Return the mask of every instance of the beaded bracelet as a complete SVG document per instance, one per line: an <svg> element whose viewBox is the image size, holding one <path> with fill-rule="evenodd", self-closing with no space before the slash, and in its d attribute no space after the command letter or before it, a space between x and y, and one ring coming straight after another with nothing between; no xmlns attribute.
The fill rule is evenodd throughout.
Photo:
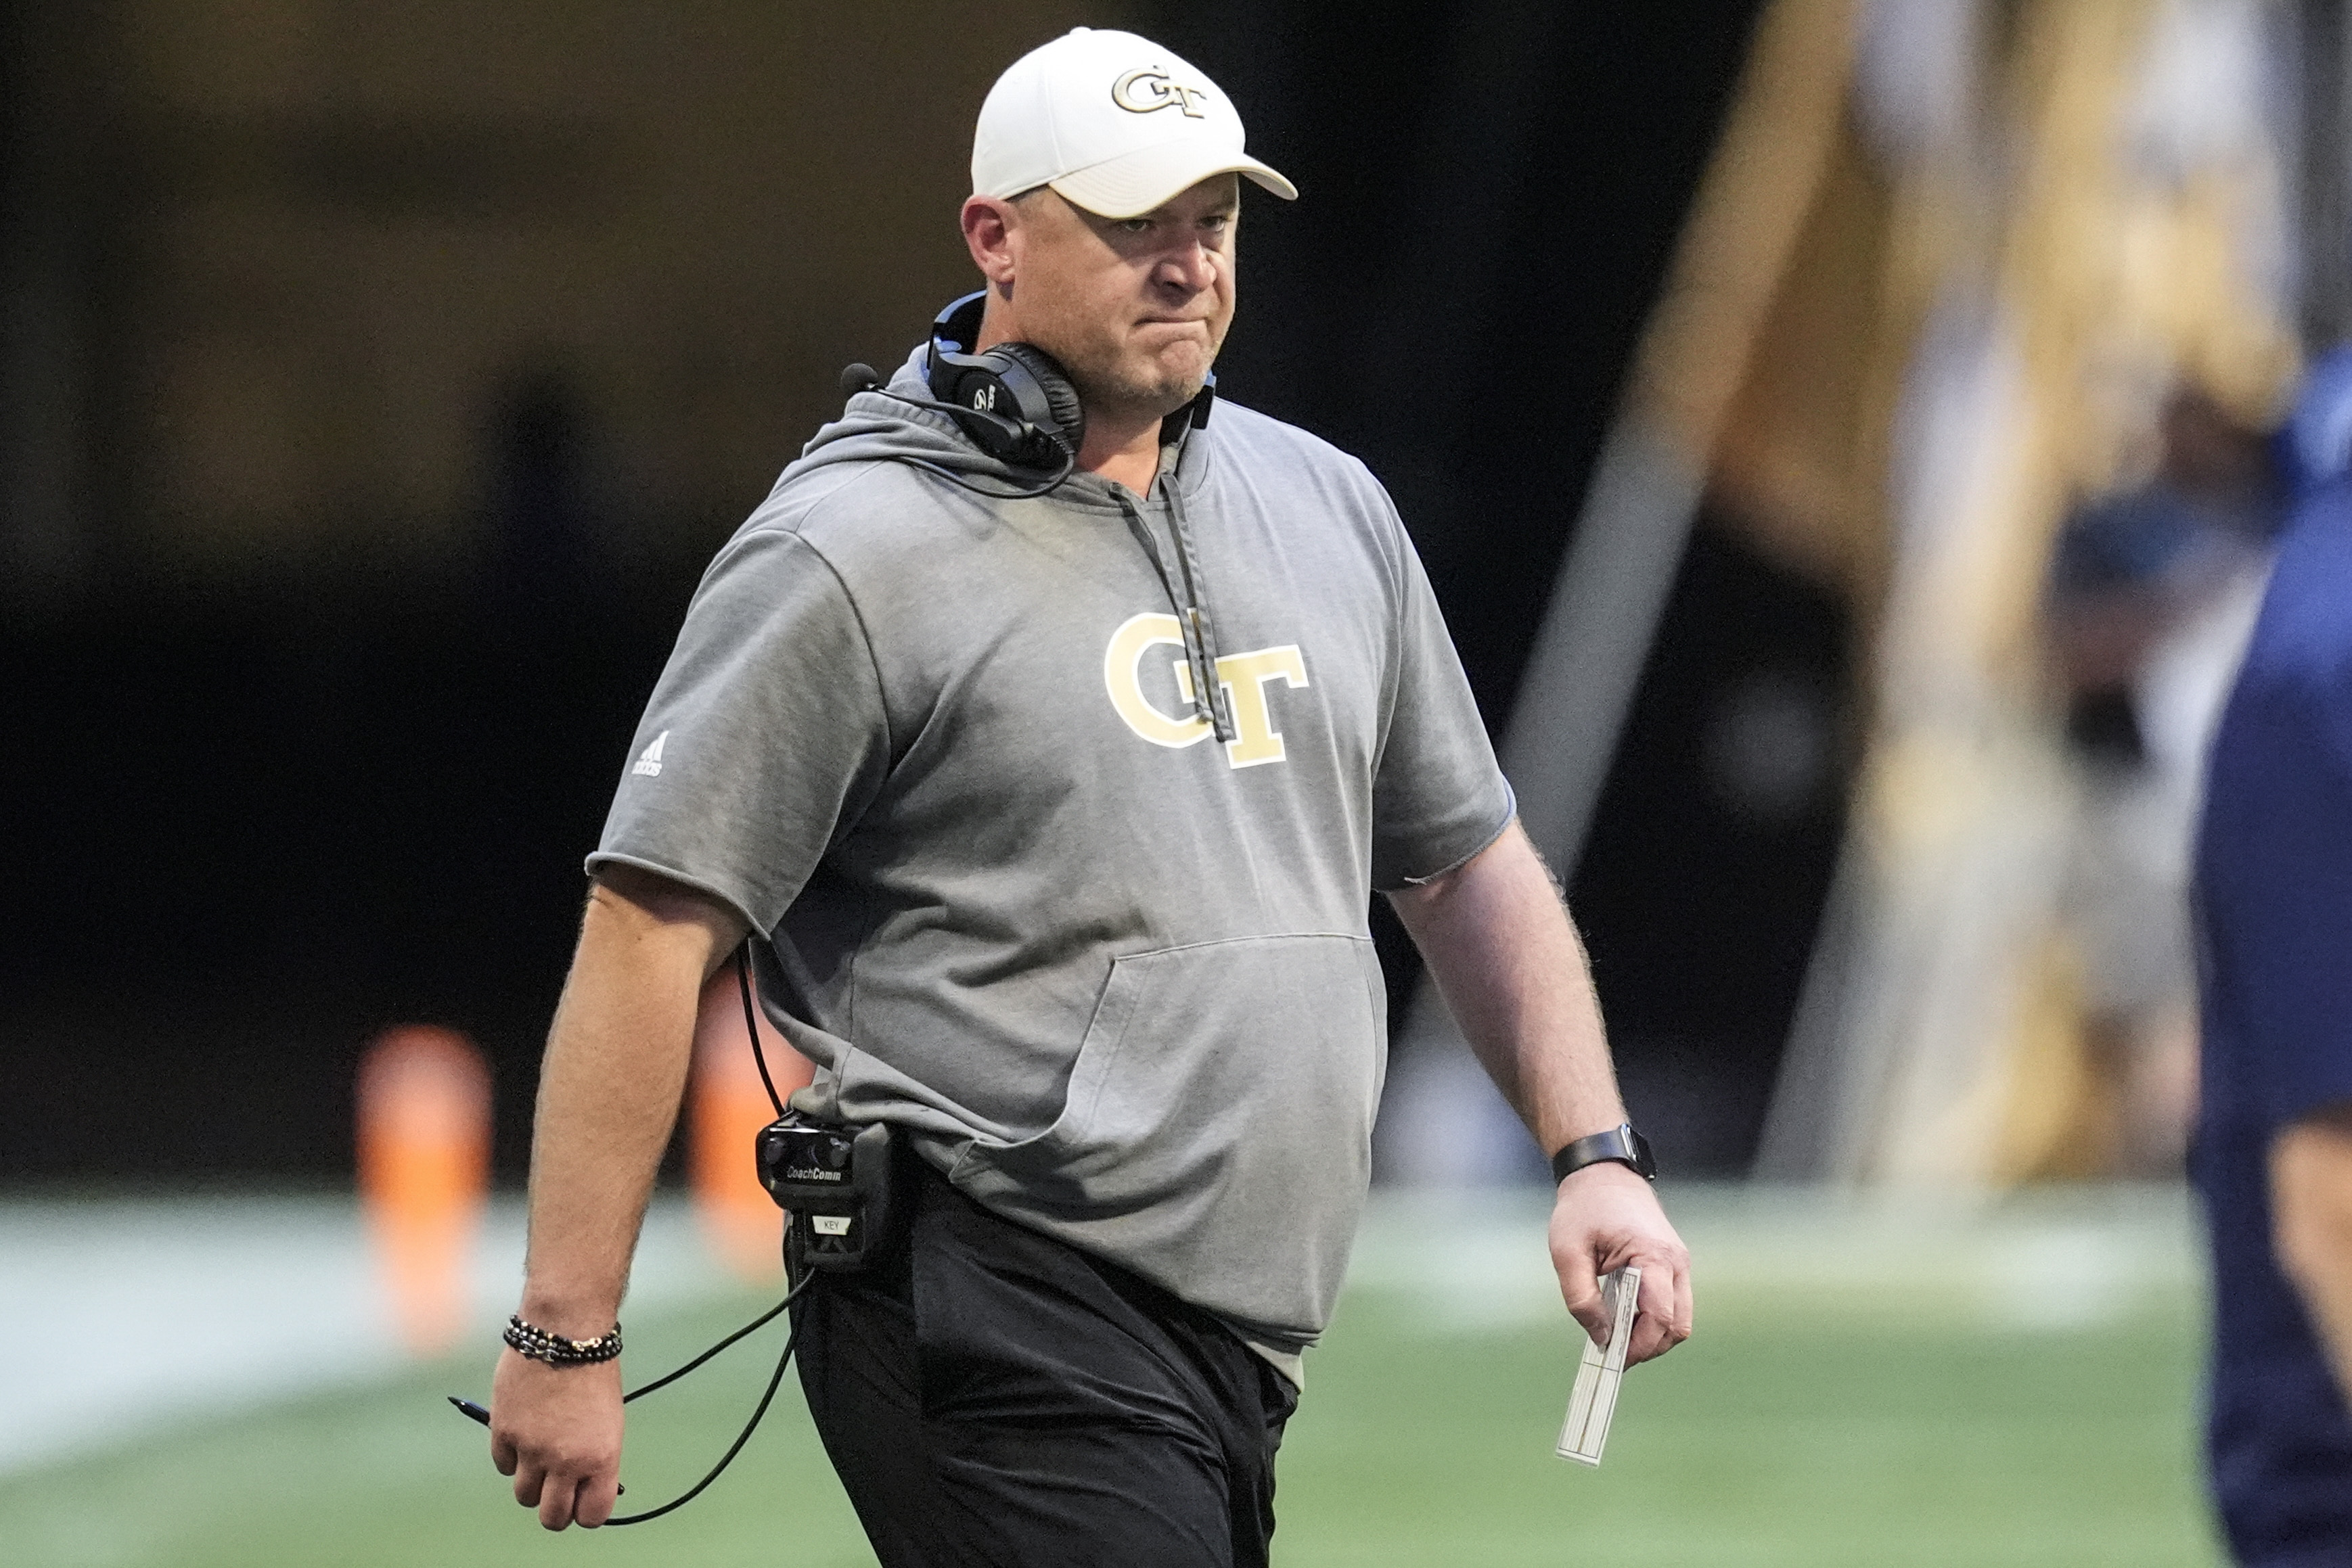
<svg viewBox="0 0 2352 1568"><path fill-rule="evenodd" d="M527 1358L539 1360L553 1367L593 1364L616 1359L623 1351L621 1327L617 1321L609 1332L594 1339L578 1340L558 1335L527 1323L518 1314L511 1316L502 1336L505 1343Z"/></svg>

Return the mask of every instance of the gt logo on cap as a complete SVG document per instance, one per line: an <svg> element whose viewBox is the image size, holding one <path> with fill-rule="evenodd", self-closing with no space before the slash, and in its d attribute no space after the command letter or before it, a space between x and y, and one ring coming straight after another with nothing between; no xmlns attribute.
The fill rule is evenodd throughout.
<svg viewBox="0 0 2352 1568"><path fill-rule="evenodd" d="M1121 109L1137 114L1150 113L1173 105L1187 118L1204 118L1193 104L1207 96L1202 89L1176 83L1164 69L1152 68L1130 71L1120 77L1111 89L1112 100Z"/></svg>

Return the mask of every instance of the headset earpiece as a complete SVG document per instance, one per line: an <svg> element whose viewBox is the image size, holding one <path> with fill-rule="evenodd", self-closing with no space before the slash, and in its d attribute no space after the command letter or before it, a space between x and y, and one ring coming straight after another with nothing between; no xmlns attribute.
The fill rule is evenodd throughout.
<svg viewBox="0 0 2352 1568"><path fill-rule="evenodd" d="M1083 442L1084 415L1081 400L1065 371L1050 354L1029 344L1003 343L975 354L964 351L964 345L976 340L985 299L984 289L952 301L935 319L926 357L925 376L933 395L982 450L1012 465L1049 471L1074 462Z"/></svg>
<svg viewBox="0 0 2352 1568"><path fill-rule="evenodd" d="M1066 371L1050 353L1026 343L1010 342L996 346L982 357L1003 356L1026 373L1036 402L1042 405L1042 418L1033 417L1028 422L1052 436L1057 448L1054 460L1058 462L1061 450L1075 454L1083 442L1084 411L1077 391ZM1020 384L1020 377L1008 371L1002 380L1025 412L1031 402L1030 387Z"/></svg>

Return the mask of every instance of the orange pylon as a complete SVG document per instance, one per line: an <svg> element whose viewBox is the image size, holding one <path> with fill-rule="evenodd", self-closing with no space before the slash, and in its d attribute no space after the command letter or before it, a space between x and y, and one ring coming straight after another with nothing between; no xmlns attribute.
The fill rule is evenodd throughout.
<svg viewBox="0 0 2352 1568"><path fill-rule="evenodd" d="M701 993L696 1030L689 1103L689 1171L697 1210L707 1242L724 1263L747 1281L765 1282L781 1274L782 1214L759 1181L753 1146L757 1134L776 1114L761 1081L747 1032L735 967L731 962L722 966ZM791 1047L761 1011L757 1013L761 1047L779 1095L787 1096L814 1077L814 1065Z"/></svg>
<svg viewBox="0 0 2352 1568"><path fill-rule="evenodd" d="M490 1077L478 1051L461 1035L446 1029L411 1024L388 1030L371 1045L361 1061L356 1086L358 1182L398 1329L405 1344L420 1357L451 1349L467 1326L473 1251L487 1198L491 1109Z"/></svg>

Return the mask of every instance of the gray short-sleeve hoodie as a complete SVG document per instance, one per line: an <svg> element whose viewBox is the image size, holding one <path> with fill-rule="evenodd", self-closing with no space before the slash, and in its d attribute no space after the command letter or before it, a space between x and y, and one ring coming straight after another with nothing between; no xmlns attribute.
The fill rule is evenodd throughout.
<svg viewBox="0 0 2352 1568"><path fill-rule="evenodd" d="M756 927L763 992L782 1030L821 1070L798 1103L815 1114L898 1123L957 1186L992 1210L1129 1267L1271 1346L1295 1351L1328 1322L1369 1178L1369 1141L1385 1061L1384 992L1366 925L1369 894L1444 873L1496 839L1513 807L1419 562L1385 493L1360 463L1297 429L1228 402L1171 446L1147 498L1082 473L1045 498L986 500L899 459L919 457L997 486L1028 479L982 456L944 417L866 392L820 433L709 568L637 733L592 868L625 862L721 898ZM1189 545L1213 641L1231 740L1195 711L1174 565ZM915 360L892 385L921 395Z"/></svg>

